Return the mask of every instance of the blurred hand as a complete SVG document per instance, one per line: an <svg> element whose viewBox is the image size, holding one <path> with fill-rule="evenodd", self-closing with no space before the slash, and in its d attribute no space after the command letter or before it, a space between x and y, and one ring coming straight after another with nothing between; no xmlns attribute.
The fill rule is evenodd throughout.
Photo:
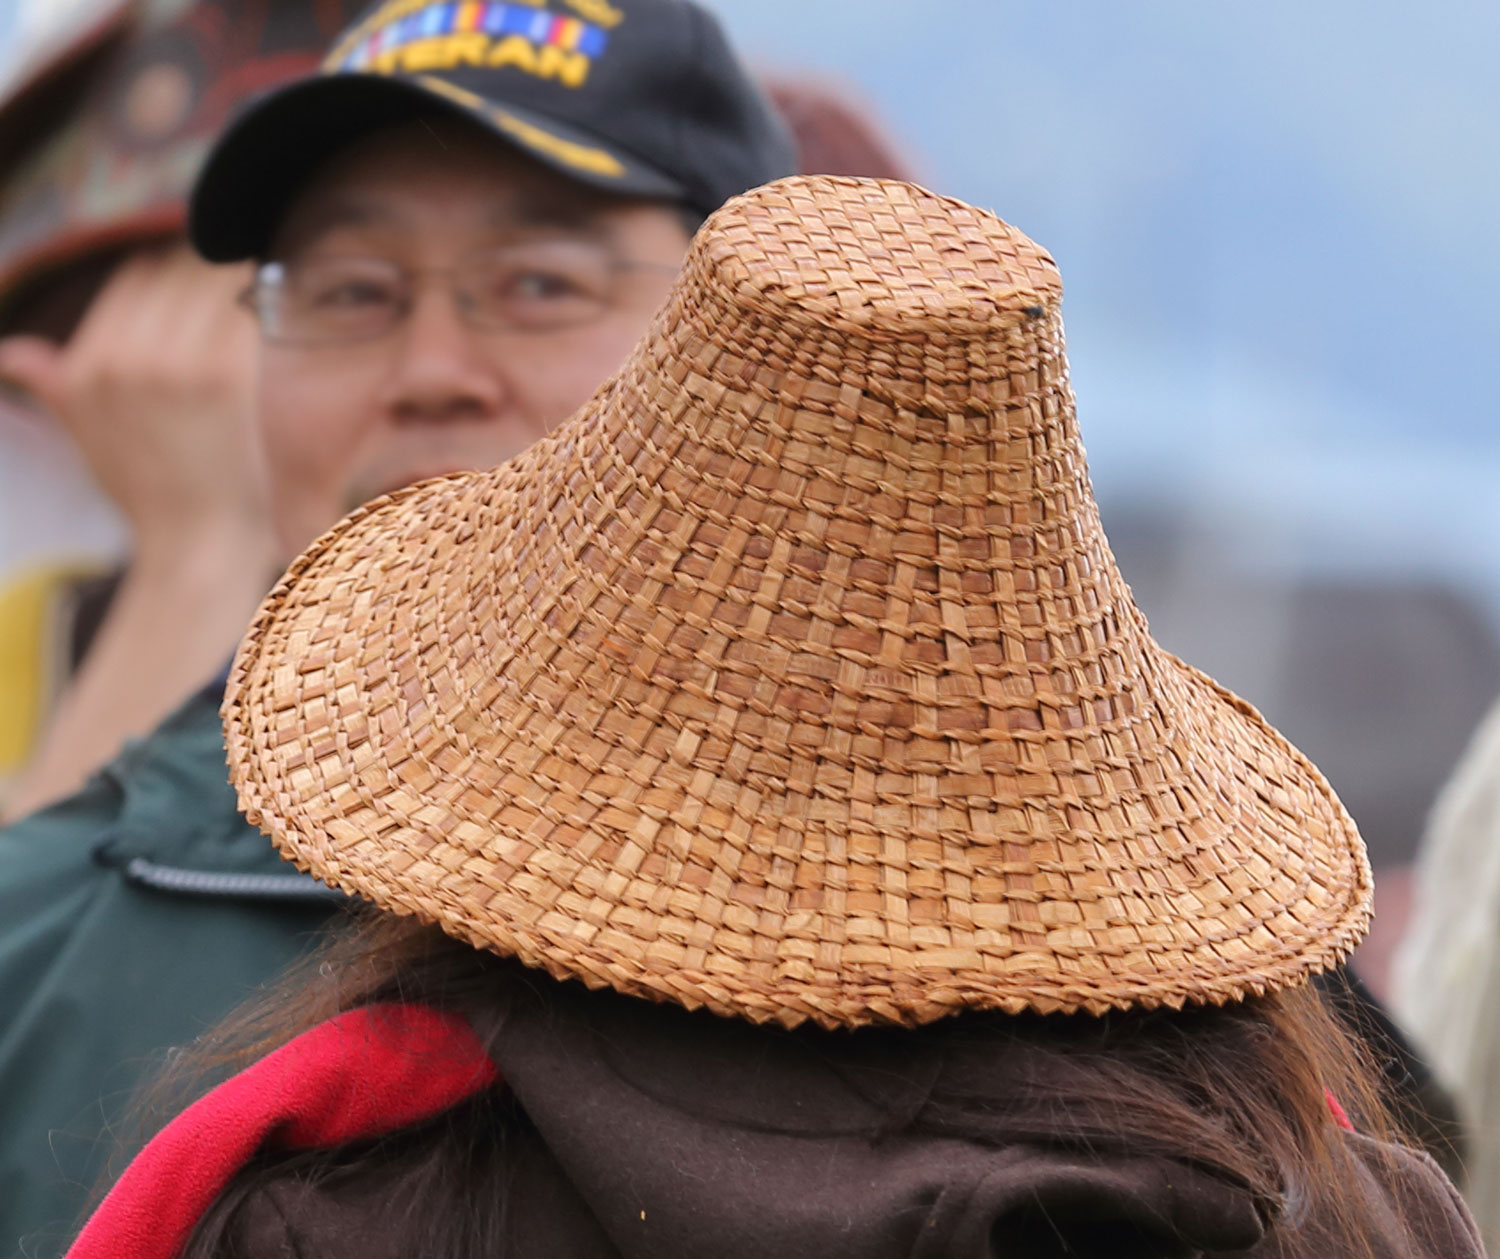
<svg viewBox="0 0 1500 1259"><path fill-rule="evenodd" d="M116 270L65 347L31 335L0 339L0 376L34 396L72 435L102 488L117 504L134 532L136 552L172 552L204 540L243 539L256 551L269 536L268 493L254 409L255 326L234 299L249 278L245 268L210 267L182 244L132 253Z"/></svg>
<svg viewBox="0 0 1500 1259"><path fill-rule="evenodd" d="M66 346L28 335L0 339L0 376L29 394L71 434L99 483L121 510L134 534L128 569L82 666L53 713L46 734L8 803L17 815L70 792L132 736L142 734L223 666L275 571L275 553L255 403L256 329L234 298L247 279L245 268L212 268L178 245L133 253L111 274Z"/></svg>

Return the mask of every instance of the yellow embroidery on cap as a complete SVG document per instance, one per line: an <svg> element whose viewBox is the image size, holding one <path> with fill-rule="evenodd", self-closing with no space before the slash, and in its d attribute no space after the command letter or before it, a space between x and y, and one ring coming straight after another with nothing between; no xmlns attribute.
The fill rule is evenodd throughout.
<svg viewBox="0 0 1500 1259"><path fill-rule="evenodd" d="M408 73L417 74L440 70L450 70L460 65L484 66L490 41L482 34L472 33L462 35L421 40L383 56L378 64L387 74L397 69Z"/></svg>
<svg viewBox="0 0 1500 1259"><path fill-rule="evenodd" d="M485 114L499 128L532 150L552 157L575 169L591 174L615 178L622 177L626 172L621 162L608 151L561 138L502 109L491 104L478 95L434 77L422 76L418 81L428 89L442 95L471 110Z"/></svg>
<svg viewBox="0 0 1500 1259"><path fill-rule="evenodd" d="M592 63L586 55L554 45L546 45L541 48L538 57L536 72L540 77L554 79L571 88L581 87L586 80Z"/></svg>
<svg viewBox="0 0 1500 1259"><path fill-rule="evenodd" d="M625 169L618 159L606 151L563 139L553 135L498 108L492 108L489 112L497 125L530 148L554 157L572 167L594 174L617 178L625 175Z"/></svg>
<svg viewBox="0 0 1500 1259"><path fill-rule="evenodd" d="M389 74L419 74L465 66L516 69L575 89L587 81L594 59L605 53L611 37L603 24L595 24L541 7L539 0L390 0L369 23L364 23L343 40L325 62L325 71Z"/></svg>
<svg viewBox="0 0 1500 1259"><path fill-rule="evenodd" d="M562 0L566 5L581 15L584 19L610 29L620 24L626 16L622 11L612 6L608 0Z"/></svg>
<svg viewBox="0 0 1500 1259"><path fill-rule="evenodd" d="M435 0L388 0L382 6L352 28L342 39L337 42L323 60L322 67L326 72L340 69L347 58L376 31L382 26L425 8ZM524 3L531 0L520 0Z"/></svg>
<svg viewBox="0 0 1500 1259"><path fill-rule="evenodd" d="M467 108L477 111L488 111L491 107L484 98L441 79L422 75L418 81L424 87L438 94L442 95Z"/></svg>

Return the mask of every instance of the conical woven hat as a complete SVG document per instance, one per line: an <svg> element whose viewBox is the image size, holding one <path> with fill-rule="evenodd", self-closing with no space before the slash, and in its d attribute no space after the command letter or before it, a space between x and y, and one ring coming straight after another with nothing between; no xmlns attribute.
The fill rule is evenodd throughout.
<svg viewBox="0 0 1500 1259"><path fill-rule="evenodd" d="M919 1024L962 1008L1053 1011L1224 1001L1293 984L1345 957L1367 926L1372 881L1356 829L1319 773L1249 707L1155 645L1109 553L1090 490L1063 355L1058 271L1046 253L993 216L902 183L802 177L730 201L698 235L679 283L635 354L584 409L524 455L492 471L431 481L357 512L304 554L264 605L235 663L225 708L230 759L245 810L295 862L333 885L559 975L758 1021Z"/></svg>

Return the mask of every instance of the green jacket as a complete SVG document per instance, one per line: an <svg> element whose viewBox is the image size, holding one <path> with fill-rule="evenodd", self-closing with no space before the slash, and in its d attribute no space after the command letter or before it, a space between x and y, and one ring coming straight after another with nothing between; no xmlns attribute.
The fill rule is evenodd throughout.
<svg viewBox="0 0 1500 1259"><path fill-rule="evenodd" d="M282 861L266 839L240 818L226 775L216 685L199 694L147 738L130 746L75 796L0 831L0 1257L60 1255L114 1149L112 1128L125 1115L132 1089L170 1047L191 1041L305 951L342 899Z"/></svg>

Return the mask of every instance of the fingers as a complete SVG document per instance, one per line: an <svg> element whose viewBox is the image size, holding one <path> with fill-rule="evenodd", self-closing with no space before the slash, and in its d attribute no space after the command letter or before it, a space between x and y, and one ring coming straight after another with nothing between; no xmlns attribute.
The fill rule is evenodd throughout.
<svg viewBox="0 0 1500 1259"><path fill-rule="evenodd" d="M37 336L17 335L0 339L0 381L40 403L46 410L56 413L65 402L66 374L63 350L51 341Z"/></svg>
<svg viewBox="0 0 1500 1259"><path fill-rule="evenodd" d="M43 399L61 426L69 432L96 477L140 538L166 538L187 528L239 532L263 529L269 499L254 407L257 334L252 319L234 300L246 281L246 268L212 268L181 245L131 252L112 273L65 348L21 338L0 349L0 365L9 362L16 382Z"/></svg>
<svg viewBox="0 0 1500 1259"><path fill-rule="evenodd" d="M183 361L195 363L201 379L222 394L248 392L252 381L258 335L252 316L237 302L251 276L248 267L208 266L189 253L175 260L171 281L163 285L181 302L181 310L173 318L173 348Z"/></svg>
<svg viewBox="0 0 1500 1259"><path fill-rule="evenodd" d="M158 250L139 250L126 258L109 278L65 348L33 335L0 339L0 380L37 400L70 428L93 412L114 410L107 402L123 393L155 402L163 395L196 400L206 405L245 407L253 388L255 324L236 301L248 280L247 267L213 267L198 260L184 243Z"/></svg>
<svg viewBox="0 0 1500 1259"><path fill-rule="evenodd" d="M243 344L245 331L253 332L253 323L237 304L238 295L248 281L248 269L240 266L221 267L203 263L184 242L156 249L139 249L123 261L94 300L69 345L72 356L82 361L116 361L132 364L172 361L182 370L190 370L194 359L181 359L182 352L213 347L226 332Z"/></svg>
<svg viewBox="0 0 1500 1259"><path fill-rule="evenodd" d="M158 249L139 250L124 260L98 295L67 347L67 390L73 409L85 414L115 410L122 400L134 397L141 404L194 404L206 410L248 409L253 390L255 329L251 320L235 301L247 278L243 267L214 267L200 261L184 243Z"/></svg>

